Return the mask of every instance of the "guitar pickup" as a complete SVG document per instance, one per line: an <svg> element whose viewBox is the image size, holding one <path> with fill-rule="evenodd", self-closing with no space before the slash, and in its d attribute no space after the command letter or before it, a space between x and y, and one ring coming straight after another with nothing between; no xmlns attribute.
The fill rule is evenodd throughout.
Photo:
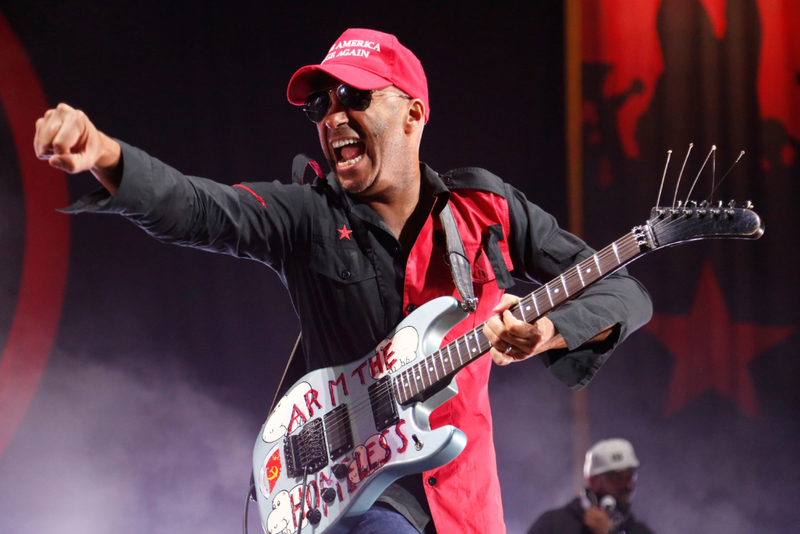
<svg viewBox="0 0 800 534"><path fill-rule="evenodd" d="M388 375L371 385L368 389L375 425L378 432L381 432L399 421L393 386Z"/></svg>
<svg viewBox="0 0 800 534"><path fill-rule="evenodd" d="M348 405L346 404L341 404L329 412L324 417L328 446L328 450L331 460L339 457L349 451L353 449L353 440Z"/></svg>
<svg viewBox="0 0 800 534"><path fill-rule="evenodd" d="M296 435L288 437L284 444L284 453L287 463L287 470L289 477L295 478L320 471L328 462L326 453L325 440L323 429L323 423L321 419L314 419L304 425L303 429Z"/></svg>

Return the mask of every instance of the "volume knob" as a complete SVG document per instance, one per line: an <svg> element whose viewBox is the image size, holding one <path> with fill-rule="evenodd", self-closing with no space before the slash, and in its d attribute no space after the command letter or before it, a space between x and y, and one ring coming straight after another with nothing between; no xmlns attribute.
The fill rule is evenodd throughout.
<svg viewBox="0 0 800 534"><path fill-rule="evenodd" d="M312 525L316 525L320 522L322 515L319 509L314 509L309 511L306 515L309 521Z"/></svg>
<svg viewBox="0 0 800 534"><path fill-rule="evenodd" d="M333 473L337 479L344 479L347 475L349 471L348 467L343 464L337 464L332 467Z"/></svg>
<svg viewBox="0 0 800 534"><path fill-rule="evenodd" d="M322 498L325 503L330 504L334 502L336 498L337 494L335 489L329 487L322 490L321 494Z"/></svg>

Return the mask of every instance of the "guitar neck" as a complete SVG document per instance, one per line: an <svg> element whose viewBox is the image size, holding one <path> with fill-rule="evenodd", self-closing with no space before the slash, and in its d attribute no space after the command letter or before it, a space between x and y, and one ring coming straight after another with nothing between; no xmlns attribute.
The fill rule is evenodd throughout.
<svg viewBox="0 0 800 534"><path fill-rule="evenodd" d="M533 324L540 318L581 292L590 285L604 278L651 249L652 243L646 226L638 226L632 231L523 298L509 310L516 319ZM393 380L398 403L403 404L446 380L450 380L458 371L490 350L491 344L483 333L485 322L395 376Z"/></svg>

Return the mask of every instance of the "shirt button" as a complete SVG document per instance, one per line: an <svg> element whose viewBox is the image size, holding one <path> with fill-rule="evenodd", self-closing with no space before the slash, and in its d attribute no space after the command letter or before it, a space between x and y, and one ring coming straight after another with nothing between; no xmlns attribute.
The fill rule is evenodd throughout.
<svg viewBox="0 0 800 534"><path fill-rule="evenodd" d="M347 280L350 279L351 275L351 273L349 270L345 270L341 272L340 275L343 280Z"/></svg>
<svg viewBox="0 0 800 534"><path fill-rule="evenodd" d="M412 313L416 308L416 306L412 303L411 303L407 305L406 309L407 313Z"/></svg>
<svg viewBox="0 0 800 534"><path fill-rule="evenodd" d="M437 481L436 477L430 476L427 481L430 486L432 486L436 485Z"/></svg>

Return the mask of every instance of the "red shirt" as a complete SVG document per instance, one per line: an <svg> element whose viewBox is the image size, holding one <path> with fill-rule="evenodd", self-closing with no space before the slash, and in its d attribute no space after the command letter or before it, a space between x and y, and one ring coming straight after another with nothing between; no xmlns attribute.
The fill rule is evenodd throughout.
<svg viewBox="0 0 800 534"><path fill-rule="evenodd" d="M430 420L432 428L453 424L467 435L467 447L456 459L441 467L424 473L423 481L436 528L439 533L459 532L488 534L505 532L500 486L496 466L491 413L488 394L488 382L492 359L487 353L459 372L455 379L459 390L457 395L432 412ZM492 268L482 246L490 226L500 224L504 239L498 242L508 271L513 268L508 248L509 223L508 206L504 197L483 191L469 190L455 190L449 198L464 247L472 266L473 285L479 308L450 331L444 340L443 346L488 319L503 293L499 288ZM404 291L404 310L410 304L422 304L447 293L459 298L458 292L453 290L452 274L433 248L432 232L440 227L439 220L429 216L408 258Z"/></svg>

